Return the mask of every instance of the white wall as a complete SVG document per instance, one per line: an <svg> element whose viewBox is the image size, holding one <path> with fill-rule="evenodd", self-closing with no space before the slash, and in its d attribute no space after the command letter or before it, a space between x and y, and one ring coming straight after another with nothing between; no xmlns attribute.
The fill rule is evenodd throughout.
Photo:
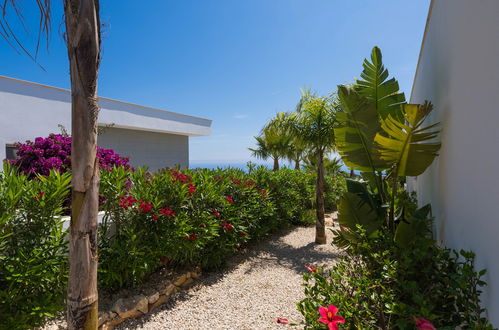
<svg viewBox="0 0 499 330"><path fill-rule="evenodd" d="M135 154L142 158L142 162L137 158L131 160L155 169L162 160L168 163L177 162L187 166L188 158L188 136L202 136L211 134L211 120L171 112L113 100L105 98L99 98L101 109L99 116L99 125L113 124L114 129L127 129L120 131L129 133L128 139L121 134L119 139L112 140L110 136L105 142L119 150L124 149L118 146L121 142L125 143L130 147L134 146L129 137L134 136L144 142L147 140L162 150L163 154L141 153L137 150L127 150L126 154ZM36 137L60 132L58 124L64 125L70 133L71 119L70 91L0 76L0 160L5 159L5 144L32 140ZM161 141L162 147L150 139L154 137ZM176 161L171 157L179 157Z"/></svg>
<svg viewBox="0 0 499 330"><path fill-rule="evenodd" d="M120 155L130 157L130 164L135 167L146 164L152 172L162 168L169 167L174 167L179 164L182 167L188 167L189 162L188 157L188 137L179 135L132 130L117 128L105 128L98 138L98 145L103 148L112 148Z"/></svg>
<svg viewBox="0 0 499 330"><path fill-rule="evenodd" d="M411 98L411 103L420 103L427 99L433 102L435 109L431 122L440 121L442 125L442 149L439 157L427 172L412 182L412 187L417 191L420 203L431 203L436 221L435 226L436 238L451 248L473 250L476 254L476 269L487 268L488 274L485 279L489 283L482 298L490 320L495 326L499 326L499 103L499 0L433 0Z"/></svg>

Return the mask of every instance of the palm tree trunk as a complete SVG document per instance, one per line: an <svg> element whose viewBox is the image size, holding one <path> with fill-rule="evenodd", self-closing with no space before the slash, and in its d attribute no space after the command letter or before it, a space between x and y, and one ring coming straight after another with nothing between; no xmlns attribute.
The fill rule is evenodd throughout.
<svg viewBox="0 0 499 330"><path fill-rule="evenodd" d="M279 159L278 157L274 157L273 159L274 163L273 166L273 170L275 171L279 170Z"/></svg>
<svg viewBox="0 0 499 330"><path fill-rule="evenodd" d="M295 170L300 170L300 161L301 160L297 159L295 161Z"/></svg>
<svg viewBox="0 0 499 330"><path fill-rule="evenodd" d="M318 244L326 244L325 221L324 193L324 179L323 156L323 152L322 150L318 152L317 184L316 187L316 213L317 217L316 222L316 233L315 242Z"/></svg>
<svg viewBox="0 0 499 330"><path fill-rule="evenodd" d="M69 247L69 278L67 304L67 321L69 329L98 329L98 311L97 270L98 265L97 246L97 227L99 176L98 160L96 156L97 128L97 120L99 109L97 98L97 78L100 61L100 48L101 42L100 33L99 0L64 0L64 6L66 26L68 54L70 66L72 106L72 149L71 153L72 171L72 201L71 224Z"/></svg>

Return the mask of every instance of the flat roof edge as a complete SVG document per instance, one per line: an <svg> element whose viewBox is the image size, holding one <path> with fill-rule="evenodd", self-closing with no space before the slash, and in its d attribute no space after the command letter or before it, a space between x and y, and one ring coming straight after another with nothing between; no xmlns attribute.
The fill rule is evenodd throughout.
<svg viewBox="0 0 499 330"><path fill-rule="evenodd" d="M151 107L129 102L122 101L110 98L99 96L98 99L101 100L109 101L141 108L149 110L158 111L169 113L175 115L186 117L203 120L208 121L211 126L212 121L211 119L190 115L180 113L162 109ZM0 79L3 79L17 82L30 85L47 88L67 93L70 93L71 91L67 89L52 86L38 83L21 79L9 77L8 76L0 75Z"/></svg>

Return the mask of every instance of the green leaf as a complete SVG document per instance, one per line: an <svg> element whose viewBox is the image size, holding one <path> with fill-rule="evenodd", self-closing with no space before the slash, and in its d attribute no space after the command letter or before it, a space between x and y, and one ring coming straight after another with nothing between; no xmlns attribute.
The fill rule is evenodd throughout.
<svg viewBox="0 0 499 330"><path fill-rule="evenodd" d="M390 115L382 122L381 127L384 133L377 133L375 139L380 157L385 161L394 165L396 169L396 176L417 176L423 173L426 169L434 160L441 145L439 142L429 142L438 136L440 130L434 130L438 124L434 124L426 127L420 128L432 109L432 104L427 102L423 105L411 104L402 105L404 121L396 119Z"/></svg>
<svg viewBox="0 0 499 330"><path fill-rule="evenodd" d="M363 65L363 70L361 74L362 79L356 81L356 89L360 94L368 99L375 107L381 119L384 119L390 115L395 118L401 118L401 104L405 103L405 96L403 93L399 93L399 84L395 78L388 79L389 73L382 63L382 55L380 50L378 47L374 47L371 54L371 62L365 59Z"/></svg>
<svg viewBox="0 0 499 330"><path fill-rule="evenodd" d="M428 204L418 209L410 216L408 220L401 221L398 225L396 229L394 240L397 245L404 248L408 247L411 242L419 235L426 235L427 222L428 222L431 210L431 206L432 205Z"/></svg>
<svg viewBox="0 0 499 330"><path fill-rule="evenodd" d="M374 138L381 129L378 119L378 114L374 105L368 102L366 98L362 96L352 88L348 88L344 86L338 86L338 95L343 112L337 112L338 125L334 130L337 148L345 165L352 169L367 172L373 172L386 169L388 164L379 158L374 147Z"/></svg>
<svg viewBox="0 0 499 330"><path fill-rule="evenodd" d="M375 210L358 195L350 192L346 192L341 197L338 209L338 214L339 224L342 226L353 229L357 225L361 225L366 231L368 235L372 233L382 225L382 221L378 216Z"/></svg>

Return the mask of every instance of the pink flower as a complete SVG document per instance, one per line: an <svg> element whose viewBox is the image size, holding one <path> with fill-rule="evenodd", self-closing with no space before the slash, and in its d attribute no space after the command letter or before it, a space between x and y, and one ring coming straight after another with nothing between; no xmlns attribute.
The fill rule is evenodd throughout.
<svg viewBox="0 0 499 330"><path fill-rule="evenodd" d="M414 315L413 317L414 319L416 324L416 328L419 330L436 330L436 329L431 322L424 318L416 318Z"/></svg>
<svg viewBox="0 0 499 330"><path fill-rule="evenodd" d="M306 266L304 267L311 272L316 273L317 273L317 268L311 265Z"/></svg>
<svg viewBox="0 0 499 330"><path fill-rule="evenodd" d="M234 204L234 200L232 196L227 196L226 199L226 201L230 203L230 204Z"/></svg>
<svg viewBox="0 0 499 330"><path fill-rule="evenodd" d="M157 221L158 220L158 216L159 215L155 214L152 216L153 220Z"/></svg>
<svg viewBox="0 0 499 330"><path fill-rule="evenodd" d="M289 320L286 318L277 318L276 321L277 323L285 325L285 324L289 324Z"/></svg>
<svg viewBox="0 0 499 330"><path fill-rule="evenodd" d="M318 311L319 313L322 317L318 319L318 321L327 325L328 325L329 330L336 330L339 328L338 327L337 323L341 323L343 324L345 323L345 319L341 316L337 315L338 309L337 307L333 305L329 305L327 309L324 307L320 307Z"/></svg>

